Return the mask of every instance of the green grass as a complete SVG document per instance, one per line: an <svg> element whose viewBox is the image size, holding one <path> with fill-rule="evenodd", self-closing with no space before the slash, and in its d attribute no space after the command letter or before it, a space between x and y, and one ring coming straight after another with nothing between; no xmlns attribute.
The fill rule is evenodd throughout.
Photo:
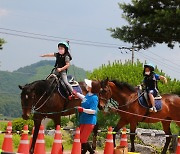
<svg viewBox="0 0 180 154"><path fill-rule="evenodd" d="M1 121L0 124L0 131L5 131L6 130L7 122L8 121Z"/></svg>

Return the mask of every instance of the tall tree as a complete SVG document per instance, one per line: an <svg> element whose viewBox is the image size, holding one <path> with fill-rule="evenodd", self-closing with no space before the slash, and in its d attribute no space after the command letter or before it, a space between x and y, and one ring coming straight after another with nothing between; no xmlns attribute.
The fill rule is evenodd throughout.
<svg viewBox="0 0 180 154"><path fill-rule="evenodd" d="M2 50L3 49L2 46L5 42L6 44L5 40L0 38L0 49Z"/></svg>
<svg viewBox="0 0 180 154"><path fill-rule="evenodd" d="M145 49L154 46L158 43L162 44L163 43L167 44L168 48L173 48L176 43L180 43L180 0L132 0L132 4L119 3L119 7L123 10L123 14L122 16L128 23L128 25L125 25L120 28L119 27L115 28L111 28L109 29L111 32L113 37L138 46Z"/></svg>

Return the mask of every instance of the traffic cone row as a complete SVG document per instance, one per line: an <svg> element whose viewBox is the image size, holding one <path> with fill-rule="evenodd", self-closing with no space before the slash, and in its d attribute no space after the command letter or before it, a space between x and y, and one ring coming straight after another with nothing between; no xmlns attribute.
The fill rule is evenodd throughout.
<svg viewBox="0 0 180 154"><path fill-rule="evenodd" d="M81 149L80 136L80 131L79 126L76 130L74 140L72 149L71 154L81 154Z"/></svg>
<svg viewBox="0 0 180 154"><path fill-rule="evenodd" d="M54 141L52 149L51 154L61 154L63 153L62 146L62 137L60 125L58 125L55 132ZM12 141L12 123L10 122L8 122L8 126L7 127L6 132L2 146L2 150L5 152L13 152ZM40 127L40 128L36 142L34 153L35 154L45 154L45 147L44 132L44 128L42 124ZM18 148L18 153L22 153L27 154L29 153L29 149L28 132L28 126L26 125L24 126L23 135L22 133L20 144ZM105 145L104 154L113 154L114 150L113 137L112 127L109 127L108 131ZM74 141L72 149L71 154L81 154L80 132L80 131L79 127L78 129L77 127L75 134ZM126 128L123 128L123 129L120 141L120 146L128 147L127 139ZM176 150L176 154L180 154L180 137L178 140L178 145ZM34 129L33 128L32 135L34 131Z"/></svg>
<svg viewBox="0 0 180 154"><path fill-rule="evenodd" d="M113 154L114 152L113 136L112 133L112 127L109 127L106 139L105 144L104 154Z"/></svg>

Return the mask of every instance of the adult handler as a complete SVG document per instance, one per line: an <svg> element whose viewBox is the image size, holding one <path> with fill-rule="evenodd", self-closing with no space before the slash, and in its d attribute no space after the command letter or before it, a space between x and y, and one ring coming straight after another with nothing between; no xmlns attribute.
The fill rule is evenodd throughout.
<svg viewBox="0 0 180 154"><path fill-rule="evenodd" d="M80 141L82 145L82 149L81 153L84 154L88 151L91 153L89 154L94 154L95 152L92 148L88 142L88 139L93 129L96 124L97 120L98 100L98 96L97 95L99 92L101 87L99 82L98 81L94 81L86 79L85 80L86 85L86 89L88 92L85 96L81 94L77 93L77 96L83 100L80 107L77 108L80 113Z"/></svg>

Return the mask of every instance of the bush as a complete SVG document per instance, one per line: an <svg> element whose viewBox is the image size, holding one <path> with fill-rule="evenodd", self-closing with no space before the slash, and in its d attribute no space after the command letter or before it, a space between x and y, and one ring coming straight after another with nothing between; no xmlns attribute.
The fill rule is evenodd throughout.
<svg viewBox="0 0 180 154"><path fill-rule="evenodd" d="M146 123L140 122L142 123L138 123L138 128L151 129L162 130L163 128L161 122L155 123Z"/></svg>
<svg viewBox="0 0 180 154"><path fill-rule="evenodd" d="M110 126L115 127L117 124L120 118L119 115L116 114L111 112L110 113L106 113L106 114L100 111L98 113L98 120L97 118L98 125L100 129L107 129L109 125Z"/></svg>
<svg viewBox="0 0 180 154"><path fill-rule="evenodd" d="M18 148L20 142L20 138L21 138L19 134L13 134L12 138L13 142L13 148L16 149Z"/></svg>
<svg viewBox="0 0 180 154"><path fill-rule="evenodd" d="M19 131L23 130L24 125L28 125L28 128L31 133L34 126L34 124L33 120L29 119L30 120L25 120L21 118L17 118L13 120L12 123L12 127L13 131Z"/></svg>
<svg viewBox="0 0 180 154"><path fill-rule="evenodd" d="M69 121L69 118L65 117L61 117L61 127L66 127ZM47 125L46 129L48 130L53 129L55 129L55 126L53 120L50 120Z"/></svg>
<svg viewBox="0 0 180 154"><path fill-rule="evenodd" d="M7 122L0 122L0 131L5 131L7 126Z"/></svg>
<svg viewBox="0 0 180 154"><path fill-rule="evenodd" d="M51 149L53 144L54 138L51 136L46 136L45 134L45 145L47 149Z"/></svg>

